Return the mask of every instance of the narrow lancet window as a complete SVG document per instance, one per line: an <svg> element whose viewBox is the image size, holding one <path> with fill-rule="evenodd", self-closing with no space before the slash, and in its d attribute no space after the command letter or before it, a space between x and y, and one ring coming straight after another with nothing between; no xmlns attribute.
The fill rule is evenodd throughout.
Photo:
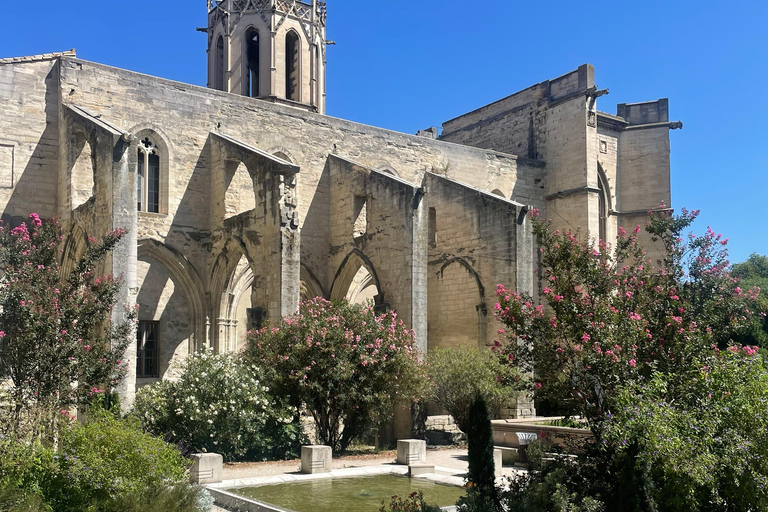
<svg viewBox="0 0 768 512"><path fill-rule="evenodd" d="M138 152L138 161L136 178L137 186L137 210L155 213L159 213L160 209L160 188L161 174L160 157L155 143L147 137L140 142Z"/></svg>
<svg viewBox="0 0 768 512"><path fill-rule="evenodd" d="M225 90L224 79L225 68L224 59L224 43L223 36L219 36L217 41L216 52L215 87L215 89L223 91Z"/></svg>
<svg viewBox="0 0 768 512"><path fill-rule="evenodd" d="M293 31L289 31L286 37L285 56L286 61L285 70L286 94L286 99L296 101L300 101L299 92L300 88L299 55L300 44L298 35Z"/></svg>
<svg viewBox="0 0 768 512"><path fill-rule="evenodd" d="M246 89L246 95L250 97L259 97L260 67L260 47L259 34L256 29L251 28L246 33L246 71L245 75Z"/></svg>

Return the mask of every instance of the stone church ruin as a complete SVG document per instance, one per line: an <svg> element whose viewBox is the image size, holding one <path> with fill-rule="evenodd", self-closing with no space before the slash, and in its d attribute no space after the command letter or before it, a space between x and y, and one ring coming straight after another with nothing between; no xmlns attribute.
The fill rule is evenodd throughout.
<svg viewBox="0 0 768 512"><path fill-rule="evenodd" d="M619 105L615 115L598 110L598 101L607 91L596 87L593 66L588 64L443 123L440 136L435 128L408 135L326 116L326 3L291 0L221 0L208 6L208 88L189 85L78 59L74 51L0 60L0 207L5 220L17 223L33 212L60 219L67 233L62 258L65 271L85 251L89 239L121 226L130 234L99 271L123 276L121 300L139 306L137 341L126 354L130 372L119 391L128 407L138 386L173 376L172 363L207 345L221 352L241 349L247 330L266 325L295 312L300 299L318 296L375 302L377 307L393 309L414 330L419 350L464 344L491 345L499 328L492 314L496 284L534 293L537 258L526 213L536 207L559 228L580 228L591 237L612 240L620 225L629 230L645 221L648 211L670 201L670 131L682 125L669 120L667 99ZM519 403L511 415L529 414L530 404Z"/></svg>

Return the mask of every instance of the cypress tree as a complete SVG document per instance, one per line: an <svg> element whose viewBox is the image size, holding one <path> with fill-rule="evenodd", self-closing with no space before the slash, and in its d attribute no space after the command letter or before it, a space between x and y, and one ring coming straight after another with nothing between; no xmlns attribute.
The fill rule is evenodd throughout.
<svg viewBox="0 0 768 512"><path fill-rule="evenodd" d="M494 451L492 430L490 418L485 400L478 394L470 409L470 422L468 432L468 460L469 464L468 477L471 487L475 488L479 495L486 498L492 503L498 502L495 484L495 466L493 458Z"/></svg>

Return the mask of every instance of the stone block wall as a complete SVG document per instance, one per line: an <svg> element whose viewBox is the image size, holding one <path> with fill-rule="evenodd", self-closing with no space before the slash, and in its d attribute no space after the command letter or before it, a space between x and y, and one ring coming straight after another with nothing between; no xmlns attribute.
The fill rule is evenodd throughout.
<svg viewBox="0 0 768 512"><path fill-rule="evenodd" d="M517 285L517 271L518 251L526 250L518 242L518 215L522 212L519 205L489 193L428 173L426 182L427 192L426 200L430 209L430 228L428 278L428 323L429 347L469 344L484 347L492 343L499 328L493 314L496 284L501 284L514 289ZM532 262L527 271L533 274Z"/></svg>
<svg viewBox="0 0 768 512"><path fill-rule="evenodd" d="M0 62L0 153L0 210L4 219L16 218L20 220L34 211L44 218L56 215L59 184L58 156L59 152L59 94L58 61L51 59L27 62Z"/></svg>

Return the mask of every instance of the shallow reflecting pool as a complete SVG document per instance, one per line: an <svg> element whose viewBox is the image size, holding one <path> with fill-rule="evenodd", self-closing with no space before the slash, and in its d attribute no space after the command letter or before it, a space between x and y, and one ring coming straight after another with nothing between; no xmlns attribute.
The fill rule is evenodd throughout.
<svg viewBox="0 0 768 512"><path fill-rule="evenodd" d="M394 494L405 498L412 492L422 490L427 502L443 506L453 505L465 493L463 488L435 483L419 479L413 479L401 476L381 475L381 476L346 478L336 478L254 487L232 489L231 492L287 508L299 512L377 512L383 499L387 504Z"/></svg>

